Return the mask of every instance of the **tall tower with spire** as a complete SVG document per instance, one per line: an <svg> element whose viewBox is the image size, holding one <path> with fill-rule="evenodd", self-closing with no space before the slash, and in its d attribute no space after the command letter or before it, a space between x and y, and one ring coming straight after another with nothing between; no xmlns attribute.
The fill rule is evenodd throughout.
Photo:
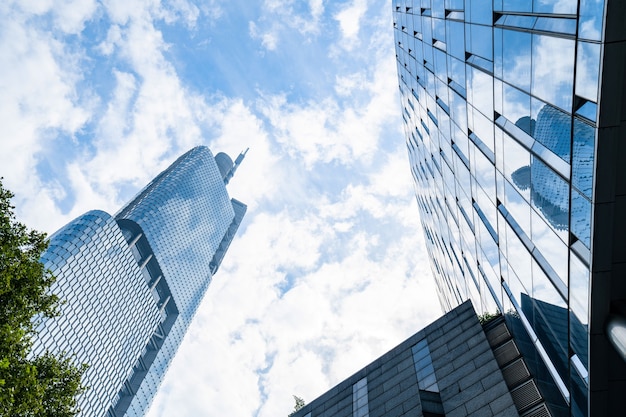
<svg viewBox="0 0 626 417"><path fill-rule="evenodd" d="M207 147L201 146L188 151L154 179L114 216L102 211L91 211L77 218L51 236L49 247L41 259L58 279L51 290L67 302L61 307L61 316L43 321L33 349L40 352L47 350L74 354L76 362L89 364L82 383L90 387L78 400L82 416L140 416L145 415L190 323L246 212L246 205L228 196L226 185L245 156L245 152L239 155L234 164L228 155L219 152L215 158Z"/></svg>

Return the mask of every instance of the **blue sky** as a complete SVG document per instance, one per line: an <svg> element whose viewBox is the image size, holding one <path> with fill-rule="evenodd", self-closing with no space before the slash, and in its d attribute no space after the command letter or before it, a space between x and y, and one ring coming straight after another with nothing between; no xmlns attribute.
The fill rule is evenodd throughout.
<svg viewBox="0 0 626 417"><path fill-rule="evenodd" d="M0 174L15 193L18 217L33 227L51 232L87 210L98 208L113 213L154 176L192 146L203 144L234 156L249 146L249 154L228 188L230 195L248 204L249 208L239 233L212 284L153 405L150 416L286 416L293 407L292 393L310 401L440 315L418 218L400 117L390 3L370 0L336 1L311 0L217 1L91 1L2 1L0 14Z"/></svg>

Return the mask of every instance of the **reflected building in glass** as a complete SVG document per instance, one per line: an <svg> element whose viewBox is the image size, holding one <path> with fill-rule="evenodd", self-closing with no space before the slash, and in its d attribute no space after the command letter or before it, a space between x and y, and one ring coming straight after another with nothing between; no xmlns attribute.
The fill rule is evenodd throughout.
<svg viewBox="0 0 626 417"><path fill-rule="evenodd" d="M510 0L394 0L392 8L402 115L416 196L441 305L447 312L469 298L479 313L502 311L553 416L622 415L622 396L626 382L626 352L618 346L626 346L626 277L626 180L626 6L618 0Z"/></svg>
<svg viewBox="0 0 626 417"><path fill-rule="evenodd" d="M228 197L226 185L245 155L240 154L235 163L223 152L214 157L208 148L201 146L188 151L158 176L114 216L102 211L91 211L74 220L50 237L49 247L41 259L57 278L51 290L66 302L60 308L60 316L42 321L34 345L35 352L49 351L74 353L76 362L89 364L82 381L89 388L78 400L82 416L143 416L147 411L162 379L184 335L246 212L245 204Z"/></svg>

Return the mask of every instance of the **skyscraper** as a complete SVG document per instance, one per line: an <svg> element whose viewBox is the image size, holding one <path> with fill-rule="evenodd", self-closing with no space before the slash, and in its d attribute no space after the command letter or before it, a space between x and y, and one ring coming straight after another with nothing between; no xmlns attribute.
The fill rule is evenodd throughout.
<svg viewBox="0 0 626 417"><path fill-rule="evenodd" d="M67 302L61 306L59 317L42 321L34 347L35 351L49 350L74 354L77 362L90 364L82 382L91 388L77 400L83 416L141 416L145 414L168 367L187 329L245 214L246 206L237 200L229 198L225 187L245 155L241 154L234 163L225 153L219 153L214 157L207 147L196 147L184 154L158 176L114 216L102 211L91 211L77 218L51 236L49 247L41 259L58 279L51 290Z"/></svg>
<svg viewBox="0 0 626 417"><path fill-rule="evenodd" d="M592 416L623 414L622 397L626 381L626 352L610 346L624 346L626 283L626 246L622 241L626 231L626 82L626 8L620 0L509 1L457 0L394 0L392 8L402 114L416 196L441 303L446 312L470 298L479 313L502 311L553 415Z"/></svg>

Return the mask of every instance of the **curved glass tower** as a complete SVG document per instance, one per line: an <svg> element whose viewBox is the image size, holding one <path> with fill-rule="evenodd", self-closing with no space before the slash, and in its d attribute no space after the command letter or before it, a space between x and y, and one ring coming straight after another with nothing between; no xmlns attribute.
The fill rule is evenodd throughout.
<svg viewBox="0 0 626 417"><path fill-rule="evenodd" d="M419 210L441 303L446 312L470 298L479 313L503 312L553 415L593 416L622 414L626 363L610 345L617 338L607 332L607 321L616 335L626 328L626 286L624 279L626 252L623 237L626 232L626 100L624 77L626 69L626 7L618 0L507 1L497 0L393 0L393 13L396 57L406 142Z"/></svg>
<svg viewBox="0 0 626 417"><path fill-rule="evenodd" d="M52 290L67 301L61 308L61 317L42 321L34 350L66 351L76 355L76 361L89 364L83 382L91 388L78 400L82 416L143 416L148 409L160 383L246 211L246 205L229 198L225 186L243 158L243 153L234 163L224 154L217 154L220 167L207 147L196 147L183 155L157 177L113 217L102 211L92 211L78 218L50 237L50 245L42 260L58 279Z"/></svg>

